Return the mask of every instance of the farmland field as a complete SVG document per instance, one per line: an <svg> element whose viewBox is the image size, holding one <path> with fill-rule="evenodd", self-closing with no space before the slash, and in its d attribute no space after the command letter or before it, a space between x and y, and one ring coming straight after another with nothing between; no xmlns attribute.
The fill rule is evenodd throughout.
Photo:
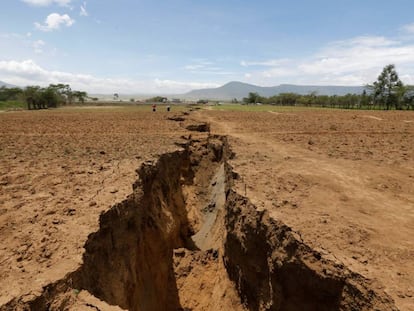
<svg viewBox="0 0 414 311"><path fill-rule="evenodd" d="M372 309L387 310L393 299L400 310L414 310L414 132L414 112L348 111L316 109L299 109L244 111L201 109L187 113L158 111L154 113L142 108L107 108L101 109L59 109L55 110L6 112L0 114L0 237L0 311L29 306L34 310L39 297L55 302L47 304L51 309L70 305L73 310L88 310L90 304L105 310L117 309L114 305L133 310L147 310L154 306L129 301L132 292L142 298L139 283L144 281L138 277L123 288L107 289L111 281L106 280L102 289L89 284L99 281L92 268L82 268L95 246L85 246L99 229L105 237L100 242L111 240L113 252L118 254L111 268L127 270L125 246L117 245L115 233L108 238L105 232L124 226L115 222L104 226L108 213L124 217L123 207L131 207L129 203L117 205L136 190L135 201L140 194L136 170L144 163L141 175L144 209L154 204L159 207L146 222L126 223L126 233L136 229L153 244L142 246L141 254L158 254L138 266L152 272L151 261L161 261L165 257L154 230L177 232L177 237L165 240L174 245L174 258L166 265L174 270L165 280L175 277L174 288L177 297L173 299L166 293L146 293L151 304L163 299L171 305L196 310L253 310L266 305L264 297L243 296L244 287L232 278L231 267L242 266L242 262L228 258L227 252L234 252L235 243L230 245L231 229L219 229L220 221L210 222L221 217L222 210L205 212L205 205L213 210L230 193L223 184L226 170L220 163L225 160L234 170L234 191L248 198L259 212L266 211L268 217L289 227L298 241L330 267L304 260L307 268L317 270L318 281L343 279L344 289L356 282L378 294L378 300L368 302ZM45 293L44 287L63 279L67 287L78 282L64 298ZM159 217L166 205L178 205L182 200L186 205L187 221L169 211ZM352 301L345 299L345 290L335 293L335 310L351 310ZM146 180L143 176L159 181L159 201L156 195L147 196ZM182 235L204 231L207 238L194 239L197 247L189 247ZM186 125L210 123L210 132L195 132L187 130ZM189 156L182 161L177 155L167 156L166 163L157 162L162 154L171 154L183 148L191 148L178 156ZM78 269L92 278L85 281L78 274L69 280L66 276ZM228 144L233 154L227 159L217 145ZM157 288L164 276L157 274L152 289ZM110 257L101 252L97 260L112 262ZM367 300L361 289L360 307ZM169 175L182 174L177 180L169 180ZM166 190L184 189L170 196ZM200 209L193 211L188 208L191 202ZM301 299L306 302L309 297L300 292ZM287 303L288 310L301 310ZM175 229L175 221L181 222L181 229ZM147 167L158 167L157 174ZM126 289L130 290L129 294L119 294ZM231 221L224 216L223 224ZM178 115L175 121L167 118ZM176 160L178 169L172 169ZM193 170L189 175L187 165ZM192 173L192 185L188 179Z"/></svg>

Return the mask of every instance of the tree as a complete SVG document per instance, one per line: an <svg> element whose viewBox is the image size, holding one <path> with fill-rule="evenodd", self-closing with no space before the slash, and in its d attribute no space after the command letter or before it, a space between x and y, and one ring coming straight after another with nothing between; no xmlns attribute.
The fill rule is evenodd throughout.
<svg viewBox="0 0 414 311"><path fill-rule="evenodd" d="M402 98L399 104L402 110L404 107L409 110L409 109L413 109L414 111L414 86L404 85L402 89L400 89L400 92L403 92Z"/></svg>
<svg viewBox="0 0 414 311"><path fill-rule="evenodd" d="M83 104L84 103L86 98L87 98L87 92L81 91L75 91L73 92L72 93L72 97L76 99L81 103Z"/></svg>
<svg viewBox="0 0 414 311"><path fill-rule="evenodd" d="M388 111L393 105L397 108L399 108L399 103L402 99L403 95L403 84L399 78L394 65L390 63L390 65L385 66L382 72L377 79L373 84L369 86L373 93L374 101L378 103L380 106L385 107Z"/></svg>
<svg viewBox="0 0 414 311"><path fill-rule="evenodd" d="M145 101L148 102L161 102L159 103L167 102L167 98L162 96L156 96L151 98L150 98Z"/></svg>
<svg viewBox="0 0 414 311"><path fill-rule="evenodd" d="M67 84L58 83L60 84L50 84L48 88L52 89L56 96L56 98L59 104L71 104L72 102L73 97L73 93L70 86Z"/></svg>
<svg viewBox="0 0 414 311"><path fill-rule="evenodd" d="M58 107L60 100L59 92L57 91L55 87L51 85L51 86L48 87L43 89L41 89L40 99L41 97L41 108L46 108L51 107L55 108Z"/></svg>
<svg viewBox="0 0 414 311"><path fill-rule="evenodd" d="M29 110L34 109L40 109L40 87L38 86L29 86L25 88L23 93Z"/></svg>
<svg viewBox="0 0 414 311"><path fill-rule="evenodd" d="M65 84L50 84L48 87L44 88L37 86L29 86L24 89L23 94L27 104L28 109L38 109L55 108L62 104L68 104L72 103L73 99L77 99L79 102L83 103L87 97L87 93L82 91L72 91L69 85Z"/></svg>
<svg viewBox="0 0 414 311"><path fill-rule="evenodd" d="M259 96L259 94L255 92L250 92L247 98L243 98L243 102L246 104L256 104L262 102L263 102L263 97Z"/></svg>
<svg viewBox="0 0 414 311"><path fill-rule="evenodd" d="M15 87L10 88L3 86L1 87L0 88L0 101L6 101L13 100L17 100L23 92L21 88Z"/></svg>
<svg viewBox="0 0 414 311"><path fill-rule="evenodd" d="M357 108L361 108L366 109L369 105L370 101L370 97L367 93L366 89L364 89L362 94L360 98L359 107Z"/></svg>

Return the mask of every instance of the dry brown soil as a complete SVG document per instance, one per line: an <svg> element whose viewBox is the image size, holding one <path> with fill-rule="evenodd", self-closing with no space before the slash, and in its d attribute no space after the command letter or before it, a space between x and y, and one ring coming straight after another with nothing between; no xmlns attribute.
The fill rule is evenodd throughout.
<svg viewBox="0 0 414 311"><path fill-rule="evenodd" d="M176 149L175 143L185 131L177 123L166 121L166 113L160 112L156 114L128 109L94 109L94 111L87 110L37 111L4 113L0 115L0 234L1 238L0 253L0 306L11 299L31 291L40 292L43 286L62 277L77 266L81 260L84 245L88 235L99 227L98 219L100 214L116 203L121 202L131 191L131 186L137 177L136 170L143 161L154 160L161 154Z"/></svg>
<svg viewBox="0 0 414 311"><path fill-rule="evenodd" d="M236 183L240 193L245 193L257 207L270 211L271 216L284 222L298 232L307 244L327 255L344 263L351 269L369 278L378 280L385 291L394 299L401 310L414 310L414 112L316 110L312 111L272 112L248 112L203 111L198 113L199 118L211 122L212 132L229 135L229 142L237 156L231 164L243 178Z"/></svg>
<svg viewBox="0 0 414 311"><path fill-rule="evenodd" d="M230 112L199 110L184 118L211 123L211 133L226 134L236 157L229 162L240 177L236 182L236 191L248 197L259 209L268 210L270 217L291 226L304 242L334 262L343 263L351 270L373 281L394 299L399 310L414 311L414 112L372 112L321 110L295 110L287 113L263 112ZM177 150L175 143L190 135L181 122L167 120L168 114L119 108L111 110L67 110L0 113L0 307L16 297L26 302L41 294L44 286L57 281L80 266L88 235L99 230L99 216L126 198L137 178L136 170L143 162L156 160L160 154ZM181 305L196 310L243 309L230 282L225 277L220 257L206 248L202 253L180 248L175 251L174 264ZM71 305L71 310L117 310L82 290ZM202 189L192 189L183 195L189 201L203 195ZM197 230L199 214L190 218L192 228ZM218 175L211 177L215 186L221 183ZM196 295L209 290L210 296Z"/></svg>

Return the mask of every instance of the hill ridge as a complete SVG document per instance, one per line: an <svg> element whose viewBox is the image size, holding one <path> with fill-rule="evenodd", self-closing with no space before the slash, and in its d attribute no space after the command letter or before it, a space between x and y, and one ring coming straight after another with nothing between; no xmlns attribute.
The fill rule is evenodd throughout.
<svg viewBox="0 0 414 311"><path fill-rule="evenodd" d="M183 96L190 99L230 100L234 98L240 101L243 97L247 97L250 92L257 93L262 96L268 97L282 93L296 93L302 95L310 94L310 93L315 92L319 95L345 95L349 93L354 94L360 94L364 91L364 86L350 86L328 85L305 85L285 84L281 84L277 86L260 86L238 81L231 81L221 86L216 88L201 89L193 90L183 95Z"/></svg>

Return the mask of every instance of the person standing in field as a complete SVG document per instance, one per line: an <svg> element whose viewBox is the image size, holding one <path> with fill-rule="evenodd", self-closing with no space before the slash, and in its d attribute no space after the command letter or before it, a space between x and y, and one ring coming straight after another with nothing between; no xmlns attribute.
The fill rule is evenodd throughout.
<svg viewBox="0 0 414 311"><path fill-rule="evenodd" d="M155 102L152 106L152 111L155 112L156 112L156 106Z"/></svg>
<svg viewBox="0 0 414 311"><path fill-rule="evenodd" d="M167 112L169 112L171 108L170 105L167 105Z"/></svg>

